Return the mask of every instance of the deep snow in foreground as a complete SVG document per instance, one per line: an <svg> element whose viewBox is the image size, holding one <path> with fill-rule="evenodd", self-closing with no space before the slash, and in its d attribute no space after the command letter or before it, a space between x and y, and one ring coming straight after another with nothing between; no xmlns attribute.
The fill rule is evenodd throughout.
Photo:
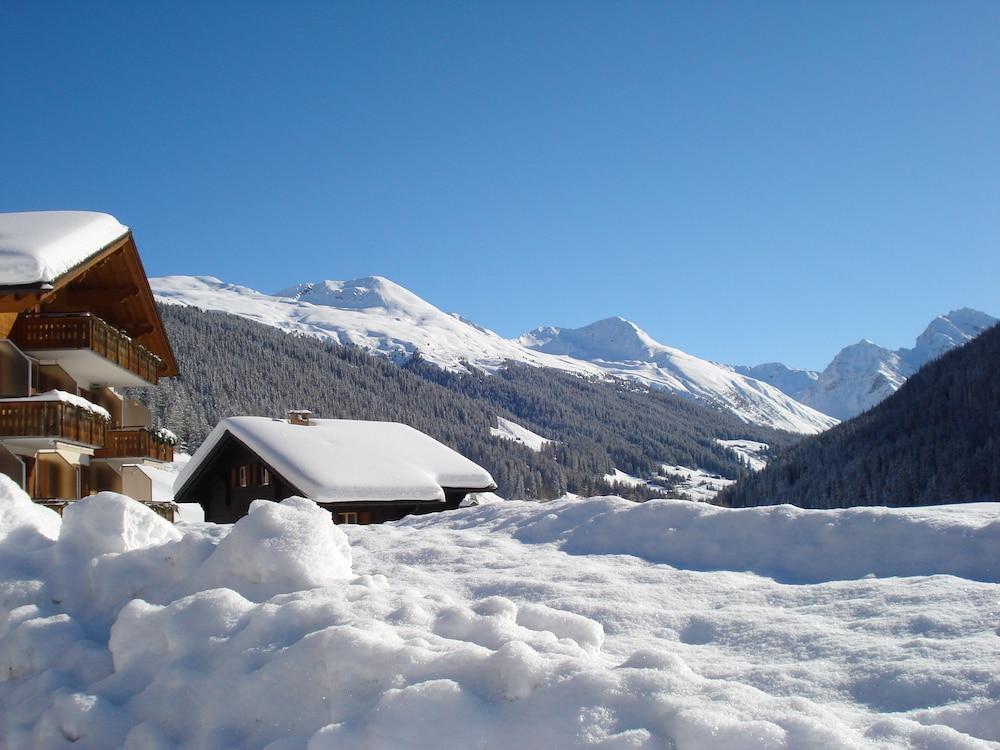
<svg viewBox="0 0 1000 750"><path fill-rule="evenodd" d="M7 482L0 485L0 741L4 748L392 748L705 748L996 747L1000 739L999 512L990 504L914 510L801 511L786 506L733 511L671 500L635 505L615 497L543 504L503 502L379 526L337 527L311 501L256 502L247 517L231 527L208 524L170 525L130 500L106 492L68 508L64 520L30 502Z"/></svg>

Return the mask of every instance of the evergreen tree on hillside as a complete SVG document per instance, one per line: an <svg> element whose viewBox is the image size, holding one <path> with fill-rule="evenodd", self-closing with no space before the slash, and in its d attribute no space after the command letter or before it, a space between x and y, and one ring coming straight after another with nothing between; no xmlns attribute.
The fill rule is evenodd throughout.
<svg viewBox="0 0 1000 750"><path fill-rule="evenodd" d="M600 478L618 468L633 475L651 476L661 462L703 468L734 479L744 470L738 456L715 442L717 438L747 438L778 446L790 444L796 437L770 429L745 424L732 415L673 395L618 382L590 380L566 373L511 364L491 376L473 369L464 373L446 372L414 356L402 367L357 348L285 332L239 317L187 307L164 306L160 309L180 365L180 377L163 380L155 389L136 389L129 394L149 405L158 423L176 432L186 450L194 451L221 418L236 415L282 416L290 408L309 408L319 417L402 421L422 430L487 468L497 481L500 495L511 498L553 498L568 492L587 494L612 492ZM555 441L540 452L489 434L499 415ZM618 488L621 493L639 500L662 494L643 488Z"/></svg>
<svg viewBox="0 0 1000 750"><path fill-rule="evenodd" d="M716 501L733 507L786 503L817 509L863 505L907 506L981 500L1000 501L1000 375L1000 326L994 326L967 344L924 366L893 395L867 412L828 431L792 446L763 471L746 477L719 495Z"/></svg>

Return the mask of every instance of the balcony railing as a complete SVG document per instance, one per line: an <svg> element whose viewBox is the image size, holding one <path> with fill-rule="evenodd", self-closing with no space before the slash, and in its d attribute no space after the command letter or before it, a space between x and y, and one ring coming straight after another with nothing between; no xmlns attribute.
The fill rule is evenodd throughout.
<svg viewBox="0 0 1000 750"><path fill-rule="evenodd" d="M95 458L141 458L169 462L173 461L173 446L167 439L157 432L143 428L108 430L105 434L105 440L104 447L94 452Z"/></svg>
<svg viewBox="0 0 1000 750"><path fill-rule="evenodd" d="M13 401L0 401L0 438L55 438L70 442L94 446L104 445L106 430L106 419L85 408L61 401L53 401L25 399Z"/></svg>
<svg viewBox="0 0 1000 750"><path fill-rule="evenodd" d="M53 314L21 315L12 332L11 338L24 351L72 349L88 349L152 384L156 384L161 362L160 358L102 319L87 313L75 314Z"/></svg>

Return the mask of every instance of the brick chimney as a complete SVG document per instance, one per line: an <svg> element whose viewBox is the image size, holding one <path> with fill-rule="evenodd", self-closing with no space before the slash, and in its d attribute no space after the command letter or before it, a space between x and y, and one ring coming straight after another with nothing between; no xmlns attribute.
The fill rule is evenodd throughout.
<svg viewBox="0 0 1000 750"><path fill-rule="evenodd" d="M287 413L288 424L308 426L311 424L311 420L312 412L308 410L300 409L296 410L289 410Z"/></svg>

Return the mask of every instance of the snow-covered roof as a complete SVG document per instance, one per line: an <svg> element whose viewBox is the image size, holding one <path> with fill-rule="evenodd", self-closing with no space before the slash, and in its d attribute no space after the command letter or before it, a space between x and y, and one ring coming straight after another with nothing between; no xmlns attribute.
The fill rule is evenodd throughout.
<svg viewBox="0 0 1000 750"><path fill-rule="evenodd" d="M402 423L349 420L312 419L309 425L292 425L287 420L262 417L233 417L222 420L212 431L176 480L174 488L178 494L228 433L242 442L309 498L318 502L389 501L396 500L441 501L445 499L443 488L492 489L496 485L489 472L426 434Z"/></svg>
<svg viewBox="0 0 1000 750"><path fill-rule="evenodd" d="M97 253L127 233L129 228L121 224L114 217L104 213L81 211L41 211L29 212L0 213L0 286L17 286L51 282Z"/></svg>

